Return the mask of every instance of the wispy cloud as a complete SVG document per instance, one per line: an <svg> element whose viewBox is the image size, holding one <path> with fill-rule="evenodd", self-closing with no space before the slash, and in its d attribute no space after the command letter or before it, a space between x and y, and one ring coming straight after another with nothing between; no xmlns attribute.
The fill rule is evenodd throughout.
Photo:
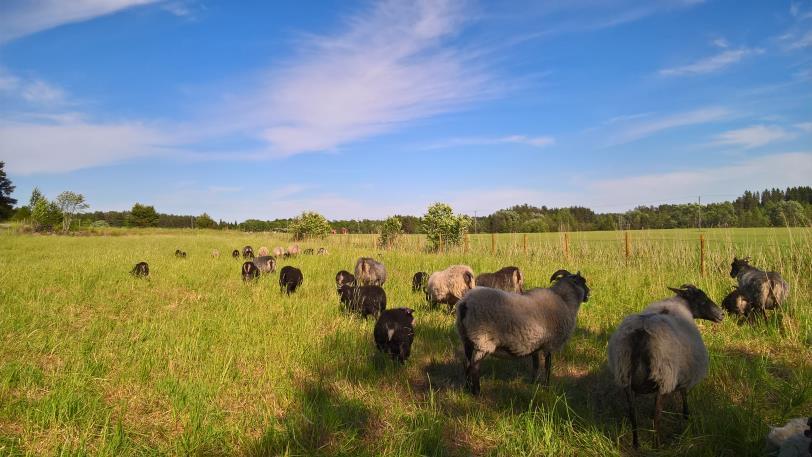
<svg viewBox="0 0 812 457"><path fill-rule="evenodd" d="M737 49L730 49L709 57L703 58L692 63L680 66L670 68L666 68L659 70L659 74L663 76L687 76L711 73L723 70L729 66L739 62L745 58L763 53L763 49L751 48L741 48Z"/></svg>
<svg viewBox="0 0 812 457"><path fill-rule="evenodd" d="M795 127L804 132L808 133L812 132L812 122L805 122L803 123L799 123L794 125Z"/></svg>
<svg viewBox="0 0 812 457"><path fill-rule="evenodd" d="M54 85L39 79L24 78L14 74L0 67L0 96L11 99L19 99L32 104L41 105L51 105L60 104L66 101L66 94L62 89Z"/></svg>
<svg viewBox="0 0 812 457"><path fill-rule="evenodd" d="M7 0L0 3L0 44L13 40L17 38L70 23L79 22L114 13L131 7L153 3L159 0L13 0Z"/></svg>
<svg viewBox="0 0 812 457"><path fill-rule="evenodd" d="M747 149L763 146L769 143L791 139L796 135L778 126L758 125L754 125L748 127L724 132L718 135L712 144L721 145L737 146Z"/></svg>
<svg viewBox="0 0 812 457"><path fill-rule="evenodd" d="M476 137L454 138L434 143L424 149L442 149L467 146L480 146L504 144L518 144L527 146L540 148L550 146L555 144L555 139L550 136L507 135L509 136L491 137Z"/></svg>
<svg viewBox="0 0 812 457"><path fill-rule="evenodd" d="M610 146L628 143L668 130L681 127L716 122L730 117L731 113L728 109L721 107L708 107L704 108L663 117L659 117L641 122L628 122L617 131L614 135L610 137L608 144Z"/></svg>

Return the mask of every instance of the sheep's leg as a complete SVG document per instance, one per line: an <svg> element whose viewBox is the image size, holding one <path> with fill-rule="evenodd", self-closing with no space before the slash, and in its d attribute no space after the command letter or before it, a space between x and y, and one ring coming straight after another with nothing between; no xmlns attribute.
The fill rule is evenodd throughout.
<svg viewBox="0 0 812 457"><path fill-rule="evenodd" d="M630 420L632 425L633 433L633 445L635 449L639 448L638 429L637 423L636 412L634 406L634 394L632 390L631 386L627 386L625 390L626 397L628 405L628 411Z"/></svg>
<svg viewBox="0 0 812 457"><path fill-rule="evenodd" d="M659 429L660 419L662 408L663 396L659 391L655 398L655 407L653 423L655 436L655 443L659 448L660 442L660 434Z"/></svg>
<svg viewBox="0 0 812 457"><path fill-rule="evenodd" d="M540 369L541 367L541 358L543 355L543 351L539 350L531 354L532 364L532 378L535 382L540 381L541 375Z"/></svg>
<svg viewBox="0 0 812 457"><path fill-rule="evenodd" d="M480 362L485 357L485 353L472 348L471 355L466 372L467 382L467 386L472 395L477 395L480 393Z"/></svg>
<svg viewBox="0 0 812 457"><path fill-rule="evenodd" d="M680 391L682 399L683 409L683 418L687 419L689 415L688 403L687 398L687 391L685 388L681 388Z"/></svg>
<svg viewBox="0 0 812 457"><path fill-rule="evenodd" d="M546 371L545 378L545 386L549 386L552 368L552 361L551 352L546 352L544 353L545 357L545 373Z"/></svg>

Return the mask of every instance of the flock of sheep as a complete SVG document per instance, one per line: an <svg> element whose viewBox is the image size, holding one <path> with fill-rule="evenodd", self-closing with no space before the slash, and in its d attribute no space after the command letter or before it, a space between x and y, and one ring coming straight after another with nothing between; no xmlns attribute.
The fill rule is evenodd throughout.
<svg viewBox="0 0 812 457"><path fill-rule="evenodd" d="M524 277L518 267L512 266L476 276L468 265L453 265L435 273L416 272L412 279L412 291L424 293L431 307L443 304L456 313L456 329L464 350L465 387L474 395L480 394L480 363L489 355L512 358L531 357L533 379L549 384L552 367L552 354L561 350L573 335L580 305L589 299L590 289L581 273L558 270L550 277L551 287L524 290ZM709 354L694 320L702 319L717 323L723 320L722 310L701 290L690 283L677 288L668 287L675 295L653 303L640 312L625 317L610 338L608 346L608 366L616 383L625 393L633 435L633 446L639 447L637 418L634 406L635 395L655 394L654 425L655 439L659 442L659 423L664 397L674 392L680 392L684 418L688 416L687 391L701 381L708 372ZM415 334L413 310L405 307L388 309L384 284L388 278L384 264L370 257L361 257L356 262L354 274L344 270L337 272L335 279L339 300L347 312L377 317L372 336L377 348L402 364L409 358ZM766 317L766 310L777 309L788 296L789 288L778 272L766 272L750 265L749 259L734 258L730 275L737 280L737 287L722 302L727 312L743 318ZM276 270L276 258L297 256L300 252L297 244L285 250L260 248L256 257L250 245L232 252L232 257L246 259L241 268L242 280L249 281ZM808 443L812 418L792 420L786 427L772 430L767 440L783 455L808 455L791 451L801 444ZM287 265L279 271L280 291L293 294L304 280L302 270ZM149 274L148 264L141 262L131 272L143 278ZM178 250L176 256L186 258L185 252ZM326 249L320 248L317 254L327 255ZM309 248L303 254L314 254ZM218 258L219 250L211 254Z"/></svg>

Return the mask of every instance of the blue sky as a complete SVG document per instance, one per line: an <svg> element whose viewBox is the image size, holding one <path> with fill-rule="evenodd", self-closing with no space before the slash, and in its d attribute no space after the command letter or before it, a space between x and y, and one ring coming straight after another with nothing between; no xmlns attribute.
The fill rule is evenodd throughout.
<svg viewBox="0 0 812 457"><path fill-rule="evenodd" d="M141 201L163 212L210 215L228 220L288 218L304 210L318 210L330 218L381 217L392 214L422 214L430 203L444 200L462 212L483 214L516 204L589 206L599 211L620 211L642 204L732 199L744 190L812 184L812 0L570 0L482 2L458 0L359 2L236 2L201 0L8 0L0 3L0 156L17 188L14 196L25 202L35 185L51 197L66 189L85 194L94 210L124 210Z"/></svg>

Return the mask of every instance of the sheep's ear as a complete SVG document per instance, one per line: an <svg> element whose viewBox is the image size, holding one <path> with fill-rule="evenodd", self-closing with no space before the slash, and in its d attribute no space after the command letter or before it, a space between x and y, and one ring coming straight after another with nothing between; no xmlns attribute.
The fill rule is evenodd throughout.
<svg viewBox="0 0 812 457"><path fill-rule="evenodd" d="M564 269L561 269L552 274L550 281L551 282L557 281L555 280L571 275L568 271Z"/></svg>

